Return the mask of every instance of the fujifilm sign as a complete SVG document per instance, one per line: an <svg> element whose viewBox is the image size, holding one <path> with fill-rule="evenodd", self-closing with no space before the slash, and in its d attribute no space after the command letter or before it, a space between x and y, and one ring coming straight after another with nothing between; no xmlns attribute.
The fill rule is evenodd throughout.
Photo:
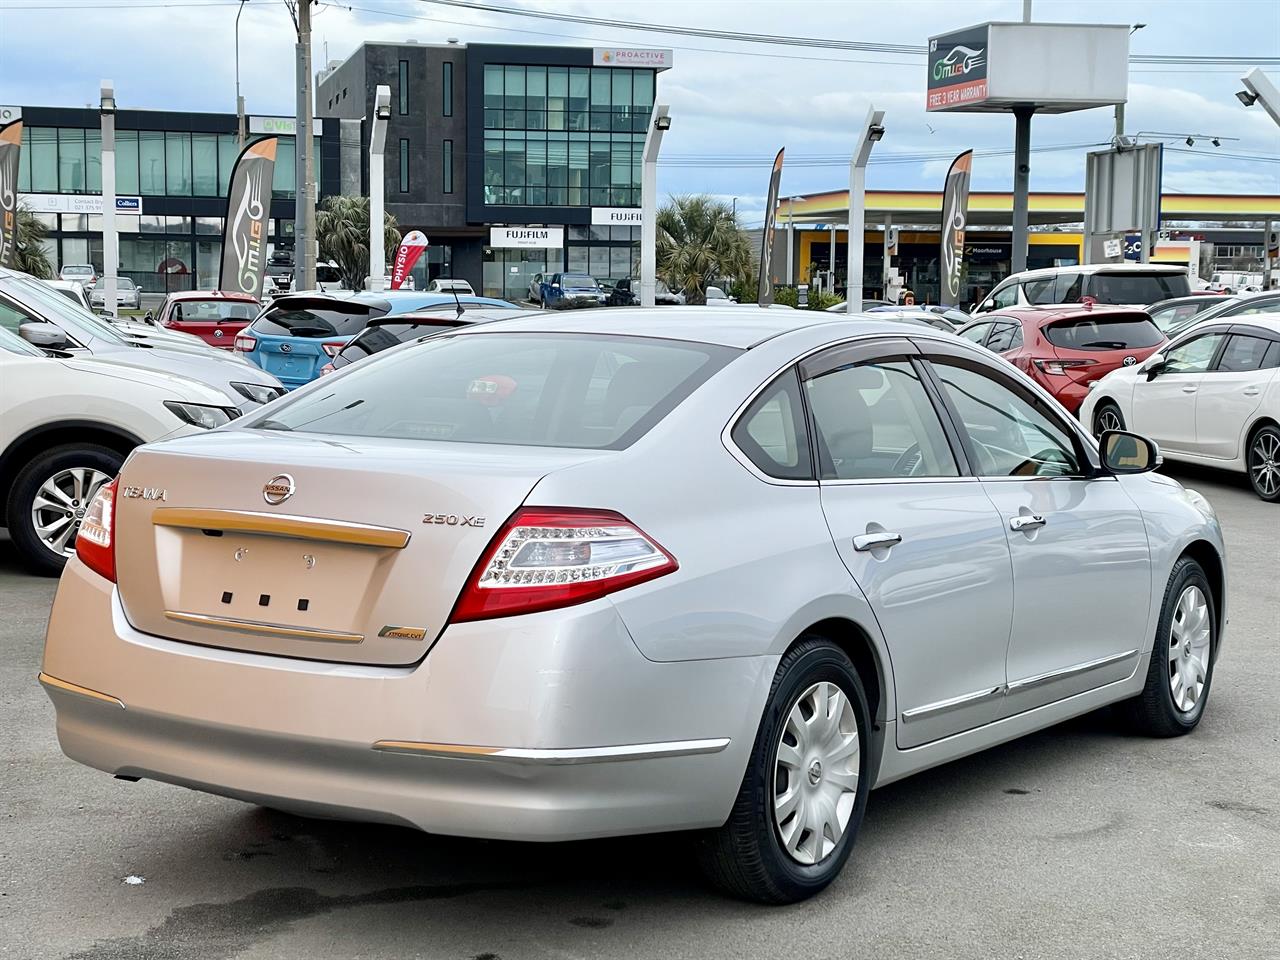
<svg viewBox="0 0 1280 960"><path fill-rule="evenodd" d="M641 226L643 221L642 210L638 208L623 208L612 207L608 208L592 208L592 214L591 225L596 226Z"/></svg>
<svg viewBox="0 0 1280 960"><path fill-rule="evenodd" d="M489 246L496 248L533 248L537 249L554 248L564 248L564 227L491 227Z"/></svg>

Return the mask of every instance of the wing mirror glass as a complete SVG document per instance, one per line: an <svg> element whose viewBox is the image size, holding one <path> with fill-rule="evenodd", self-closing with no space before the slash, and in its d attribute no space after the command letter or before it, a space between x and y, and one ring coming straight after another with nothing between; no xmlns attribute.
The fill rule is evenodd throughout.
<svg viewBox="0 0 1280 960"><path fill-rule="evenodd" d="M1153 441L1140 435L1123 431L1105 431L1100 438L1100 448L1104 465L1110 473L1119 475L1136 474L1153 471L1163 463L1157 444Z"/></svg>
<svg viewBox="0 0 1280 960"><path fill-rule="evenodd" d="M19 335L29 343L41 349L56 350L65 350L69 345L68 338L62 329L54 324L46 322L32 322L19 325Z"/></svg>

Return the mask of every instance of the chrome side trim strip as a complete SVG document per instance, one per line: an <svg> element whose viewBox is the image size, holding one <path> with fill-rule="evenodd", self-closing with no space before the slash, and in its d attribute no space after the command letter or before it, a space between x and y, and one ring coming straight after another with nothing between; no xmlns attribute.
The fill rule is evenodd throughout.
<svg viewBox="0 0 1280 960"><path fill-rule="evenodd" d="M904 723L923 719L998 698L1006 692L1004 685L993 687L904 711L901 716Z"/></svg>
<svg viewBox="0 0 1280 960"><path fill-rule="evenodd" d="M293 627L256 621L165 610L165 617L174 621L201 626L276 637L288 637L309 640L349 643L361 643L365 637L359 634L298 627Z"/></svg>
<svg viewBox="0 0 1280 960"><path fill-rule="evenodd" d="M1139 651L1135 649L1127 652L1112 655L1008 683L1007 688L1008 693L1012 694L1094 670L1138 656Z"/></svg>
<svg viewBox="0 0 1280 960"><path fill-rule="evenodd" d="M65 681L40 671L37 678L42 685L61 690L87 698L111 704L125 709L124 703L117 698L86 687Z"/></svg>
<svg viewBox="0 0 1280 960"><path fill-rule="evenodd" d="M409 543L410 533L404 530L373 525L292 515L248 511L162 507L151 512L153 525L191 529L206 529L255 535L272 535L299 539L334 542L401 550Z"/></svg>
<svg viewBox="0 0 1280 960"><path fill-rule="evenodd" d="M506 762L539 765L571 765L711 754L723 751L731 741L727 738L707 739L581 748L516 748L390 740L377 741L372 746L376 751L442 758Z"/></svg>

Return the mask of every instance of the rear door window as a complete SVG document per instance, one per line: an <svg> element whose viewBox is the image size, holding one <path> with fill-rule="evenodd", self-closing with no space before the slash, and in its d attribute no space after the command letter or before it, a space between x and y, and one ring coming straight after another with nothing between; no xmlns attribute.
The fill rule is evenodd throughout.
<svg viewBox="0 0 1280 960"><path fill-rule="evenodd" d="M1263 369L1265 360L1272 342L1261 338L1244 335L1234 334L1230 336L1214 368L1217 372L1249 372Z"/></svg>
<svg viewBox="0 0 1280 960"><path fill-rule="evenodd" d="M248 427L348 436L621 450L642 436L739 351L725 346L635 337L557 333L529 334L443 335L370 364L358 364L324 391L310 391L273 409L268 417L249 423Z"/></svg>
<svg viewBox="0 0 1280 960"><path fill-rule="evenodd" d="M1196 337L1168 350L1162 373L1182 373L1186 374L1203 373L1208 370L1225 334L1219 333L1210 333Z"/></svg>
<svg viewBox="0 0 1280 960"><path fill-rule="evenodd" d="M959 336L972 342L981 345L985 339L992 326L990 323L983 323L974 325L960 332Z"/></svg>
<svg viewBox="0 0 1280 960"><path fill-rule="evenodd" d="M798 379L793 369L778 378L756 398L735 425L731 435L736 446L763 473L774 478L798 480L813 479L808 435L805 426Z"/></svg>
<svg viewBox="0 0 1280 960"><path fill-rule="evenodd" d="M1043 334L1054 346L1077 351L1090 351L1140 349L1157 346L1164 340L1164 336L1152 320L1144 314L1113 317L1100 314L1092 317L1084 317L1058 321L1047 326Z"/></svg>
<svg viewBox="0 0 1280 960"><path fill-rule="evenodd" d="M1046 278L1025 282L1023 286L1023 291L1029 303L1033 305L1043 305L1056 303L1054 295L1055 278Z"/></svg>
<svg viewBox="0 0 1280 960"><path fill-rule="evenodd" d="M335 366L340 366L363 359L376 353L404 343L447 330L456 329L457 324L441 322L439 323L380 323L366 328L344 347L338 357L343 363L335 362Z"/></svg>
<svg viewBox="0 0 1280 960"><path fill-rule="evenodd" d="M987 340L986 347L993 352L1002 353L1016 348L1022 345L1022 338L1021 325L1017 323L1002 323L995 326Z"/></svg>
<svg viewBox="0 0 1280 960"><path fill-rule="evenodd" d="M1098 273L1085 278L1084 293L1095 298L1098 303L1119 305L1130 304L1150 304L1161 300L1188 295L1190 291L1186 274L1125 272L1127 273Z"/></svg>
<svg viewBox="0 0 1280 960"><path fill-rule="evenodd" d="M271 308L253 324L254 331L269 336L316 338L340 337L353 335L366 327L371 316L369 309L362 306L357 310L349 311L315 308Z"/></svg>

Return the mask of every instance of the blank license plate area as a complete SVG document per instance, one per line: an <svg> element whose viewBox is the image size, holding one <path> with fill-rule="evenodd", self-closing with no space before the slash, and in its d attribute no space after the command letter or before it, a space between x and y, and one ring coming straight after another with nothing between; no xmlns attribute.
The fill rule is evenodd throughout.
<svg viewBox="0 0 1280 960"><path fill-rule="evenodd" d="M229 532L213 535L197 530L159 528L157 532L165 606L168 610L302 628L363 633L372 599L378 595L391 557L388 550L371 547Z"/></svg>

